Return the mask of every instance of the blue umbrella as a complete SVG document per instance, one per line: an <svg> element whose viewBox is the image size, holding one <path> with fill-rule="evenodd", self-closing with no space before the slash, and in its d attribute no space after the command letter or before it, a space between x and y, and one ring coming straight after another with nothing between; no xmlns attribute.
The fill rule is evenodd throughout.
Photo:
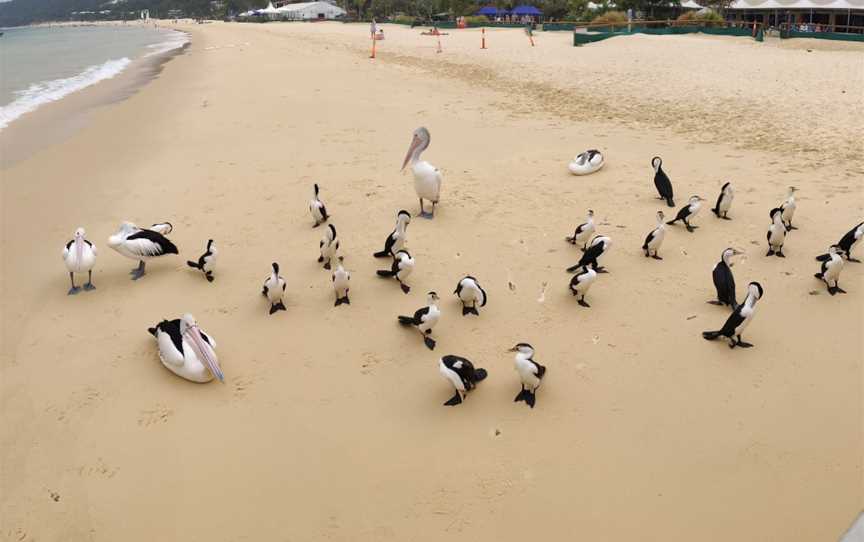
<svg viewBox="0 0 864 542"><path fill-rule="evenodd" d="M480 9L477 13L479 15L491 16L502 15L509 13L506 9L499 9L493 6L485 6Z"/></svg>
<svg viewBox="0 0 864 542"><path fill-rule="evenodd" d="M512 14L517 15L530 15L535 16L543 14L539 9L533 6L520 5L512 10Z"/></svg>

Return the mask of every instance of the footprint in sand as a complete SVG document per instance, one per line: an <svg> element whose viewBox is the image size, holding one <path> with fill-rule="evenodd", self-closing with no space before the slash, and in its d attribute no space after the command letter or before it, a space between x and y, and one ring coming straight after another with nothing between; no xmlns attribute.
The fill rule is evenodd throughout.
<svg viewBox="0 0 864 542"><path fill-rule="evenodd" d="M173 416L174 412L173 410L163 405L156 405L156 407L152 409L139 411L138 426L147 427L157 424L167 423L168 420Z"/></svg>

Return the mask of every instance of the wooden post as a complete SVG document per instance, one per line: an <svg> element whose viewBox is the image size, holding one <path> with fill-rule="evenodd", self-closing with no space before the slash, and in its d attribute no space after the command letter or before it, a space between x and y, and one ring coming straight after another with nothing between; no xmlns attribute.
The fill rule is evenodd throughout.
<svg viewBox="0 0 864 542"><path fill-rule="evenodd" d="M437 39L437 53L441 53L442 51L440 36L440 32L436 35Z"/></svg>
<svg viewBox="0 0 864 542"><path fill-rule="evenodd" d="M376 40L374 34L372 37L372 48L371 52L370 59L375 59L376 57Z"/></svg>
<svg viewBox="0 0 864 542"><path fill-rule="evenodd" d="M481 49L486 49L485 38L485 27L481 29Z"/></svg>

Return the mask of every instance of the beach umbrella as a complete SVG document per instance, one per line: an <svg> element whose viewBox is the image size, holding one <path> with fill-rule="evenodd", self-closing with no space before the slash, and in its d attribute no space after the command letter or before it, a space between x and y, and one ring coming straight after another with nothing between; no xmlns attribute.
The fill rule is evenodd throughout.
<svg viewBox="0 0 864 542"><path fill-rule="evenodd" d="M537 16L542 15L542 11L534 6L526 5L521 5L514 8L511 13L515 15L524 15Z"/></svg>

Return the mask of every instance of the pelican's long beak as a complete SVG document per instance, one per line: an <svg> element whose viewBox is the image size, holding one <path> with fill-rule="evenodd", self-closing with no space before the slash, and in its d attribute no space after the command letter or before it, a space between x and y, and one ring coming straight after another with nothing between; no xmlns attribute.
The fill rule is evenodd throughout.
<svg viewBox="0 0 864 542"><path fill-rule="evenodd" d="M413 135L411 143L405 157L400 171L406 167L418 146L419 146L421 142L419 138L415 135Z"/></svg>
<svg viewBox="0 0 864 542"><path fill-rule="evenodd" d="M215 353L210 345L203 339L197 326L188 327L186 332L197 355L208 368L208 369L219 381L224 383L224 375L219 364Z"/></svg>

